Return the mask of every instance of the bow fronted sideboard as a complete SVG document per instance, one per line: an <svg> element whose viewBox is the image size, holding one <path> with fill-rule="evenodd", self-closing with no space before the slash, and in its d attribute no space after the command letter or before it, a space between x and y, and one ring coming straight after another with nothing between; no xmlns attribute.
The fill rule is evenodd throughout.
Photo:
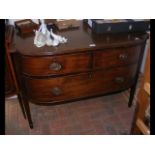
<svg viewBox="0 0 155 155"><path fill-rule="evenodd" d="M33 44L34 34L28 36L22 37L15 33L13 41L12 52L12 56L20 90L22 94L22 99L24 103L24 107L31 129L33 125L31 117L29 103L34 103L40 105L54 105L60 103L66 103L70 101L82 100L87 98L116 93L129 89L130 93L128 106L131 107L135 91L140 68L146 43L148 36L146 33L130 33L108 34L94 34L88 26L81 21L81 24L79 28L60 31L56 30L55 33L59 34L67 38L68 40L67 44L62 44L56 47L50 47L46 46L38 48Z"/></svg>

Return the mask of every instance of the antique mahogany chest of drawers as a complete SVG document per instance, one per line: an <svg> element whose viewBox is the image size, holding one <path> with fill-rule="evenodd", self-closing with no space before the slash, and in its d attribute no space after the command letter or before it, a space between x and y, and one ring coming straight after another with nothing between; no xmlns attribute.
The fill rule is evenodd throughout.
<svg viewBox="0 0 155 155"><path fill-rule="evenodd" d="M137 82L139 70L143 56L145 46L148 35L144 33L104 35L93 34L87 25L81 22L80 28L61 31L57 31L56 33L68 38L68 43L59 45L58 47L51 47L45 46L37 49L33 43L34 35L31 36L21 37L16 34L14 36L13 50L12 55L19 85L21 89L25 110L31 128L33 128L29 105L29 101L36 104L43 105L53 105L59 103L63 103L102 95L119 92L130 88L129 107L131 106Z"/></svg>

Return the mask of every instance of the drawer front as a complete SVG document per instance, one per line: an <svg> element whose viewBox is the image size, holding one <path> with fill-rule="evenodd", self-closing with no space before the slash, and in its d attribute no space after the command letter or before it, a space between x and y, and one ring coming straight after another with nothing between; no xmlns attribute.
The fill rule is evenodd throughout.
<svg viewBox="0 0 155 155"><path fill-rule="evenodd" d="M90 55L87 53L83 54L79 54L65 55L58 56L40 57L31 57L23 56L22 59L22 69L23 73L24 73L31 76L40 76L57 75L61 74L72 73L81 72L89 70L90 64Z"/></svg>
<svg viewBox="0 0 155 155"><path fill-rule="evenodd" d="M119 90L131 87L135 79L136 72L137 68L137 64L133 65L125 67L120 67L113 69L111 69L107 70L106 75L104 79L104 85L106 92L119 91Z"/></svg>
<svg viewBox="0 0 155 155"><path fill-rule="evenodd" d="M116 91L117 91L129 88L132 85L136 74L137 64L133 65L125 67L118 67L114 69L102 70L97 71L93 72L92 76L91 77L91 83L88 85L90 90L89 93L91 95L109 93Z"/></svg>
<svg viewBox="0 0 155 155"><path fill-rule="evenodd" d="M94 63L93 65L94 69L108 68L113 67L124 65L136 63L138 61L141 49L141 46L134 46L132 47L125 48L121 48L107 49L102 51L98 51L94 52Z"/></svg>
<svg viewBox="0 0 155 155"><path fill-rule="evenodd" d="M32 79L25 77L25 82L27 91L29 98L35 102L56 102L74 99L82 97L89 96L89 84L91 79L89 78L89 74L81 74L83 75L71 76L59 77L55 78L43 79Z"/></svg>
<svg viewBox="0 0 155 155"><path fill-rule="evenodd" d="M73 76L69 76L53 78L43 79L36 79L25 77L24 81L26 86L28 96L32 101L37 102L53 102L68 101L73 99L77 99L83 97L87 97L100 94L108 93L121 90L130 87L133 82L135 76L136 70L136 65L133 65L129 67L120 67L115 69L115 70L111 69L106 71L96 71L92 73L84 73L79 75Z"/></svg>

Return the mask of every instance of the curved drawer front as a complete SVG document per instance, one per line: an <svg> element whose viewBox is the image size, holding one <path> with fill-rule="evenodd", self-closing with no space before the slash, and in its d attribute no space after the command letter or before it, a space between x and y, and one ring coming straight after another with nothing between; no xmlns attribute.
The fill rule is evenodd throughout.
<svg viewBox="0 0 155 155"><path fill-rule="evenodd" d="M94 69L108 68L113 67L120 66L124 65L131 64L138 62L139 57L141 50L141 46L131 46L133 47L123 48L107 49L102 51L98 51L94 52L94 63L93 65Z"/></svg>
<svg viewBox="0 0 155 155"><path fill-rule="evenodd" d="M131 87L132 86L135 79L136 72L137 68L137 64L133 65L125 67L120 67L113 69L111 69L107 70L106 75L104 79L104 84L106 91L106 92L110 92L119 90Z"/></svg>
<svg viewBox="0 0 155 155"><path fill-rule="evenodd" d="M25 77L25 79L24 79L28 95L28 96L32 101L37 102L54 102L67 101L84 97L88 97L91 96L105 93L112 92L130 87L132 83L135 76L136 69L136 65L133 65L129 67L120 67L115 69L115 70L111 69L106 71L96 71L92 73L85 73L73 76L66 76L54 78L42 79L38 79Z"/></svg>
<svg viewBox="0 0 155 155"><path fill-rule="evenodd" d="M107 93L111 93L117 91L125 89L127 89L132 86L133 82L134 82L137 68L137 64L136 64L125 67L118 67L114 69L110 69L105 71L106 70L101 71L101 70L93 72L89 86L90 90L89 94L91 95Z"/></svg>
<svg viewBox="0 0 155 155"><path fill-rule="evenodd" d="M87 53L83 53L85 54L75 54L56 56L37 57L31 57L23 56L22 59L22 72L28 75L33 76L40 76L57 75L61 74L72 73L81 72L89 70L90 64L90 55Z"/></svg>
<svg viewBox="0 0 155 155"><path fill-rule="evenodd" d="M69 76L53 78L45 79L31 79L27 77L25 77L25 81L26 87L28 94L29 98L37 102L55 102L73 99L86 96L89 96L88 92L89 92L88 84L89 82L89 75L87 74L81 74L83 75L75 76Z"/></svg>

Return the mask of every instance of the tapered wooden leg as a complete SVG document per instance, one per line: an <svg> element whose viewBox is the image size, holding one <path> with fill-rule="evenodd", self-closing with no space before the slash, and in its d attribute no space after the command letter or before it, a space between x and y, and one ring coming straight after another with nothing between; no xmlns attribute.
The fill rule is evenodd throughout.
<svg viewBox="0 0 155 155"><path fill-rule="evenodd" d="M24 105L26 113L28 119L29 125L32 130L33 127L33 123L31 117L30 109L29 104L26 98L24 97L23 96L24 101Z"/></svg>
<svg viewBox="0 0 155 155"><path fill-rule="evenodd" d="M25 112L23 100L20 94L18 94L19 105L20 105L24 118L26 119L26 113Z"/></svg>
<svg viewBox="0 0 155 155"><path fill-rule="evenodd" d="M129 100L128 105L128 107L131 107L133 102L134 97L136 88L136 84L132 86L130 92Z"/></svg>
<svg viewBox="0 0 155 155"><path fill-rule="evenodd" d="M138 103L136 101L136 106L134 112L132 123L130 133L131 135L135 134L136 127L136 123L138 111Z"/></svg>
<svg viewBox="0 0 155 155"><path fill-rule="evenodd" d="M142 134L138 128L136 124L138 117L139 108L139 104L140 103L136 102L136 107L134 113L134 115L131 128L130 133L132 135L141 135Z"/></svg>

